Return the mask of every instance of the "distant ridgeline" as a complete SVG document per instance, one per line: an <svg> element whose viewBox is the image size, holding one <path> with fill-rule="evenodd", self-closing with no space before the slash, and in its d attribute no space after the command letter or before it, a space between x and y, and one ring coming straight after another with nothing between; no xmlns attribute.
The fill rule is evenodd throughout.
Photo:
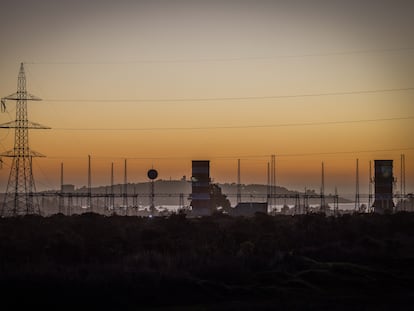
<svg viewBox="0 0 414 311"><path fill-rule="evenodd" d="M184 194L185 202L185 206L190 203L189 197L191 193L191 181L177 180L157 180L155 183L155 199L157 205L178 205L178 200L177 195ZM241 184L242 201L265 201L267 193L267 185L255 184ZM128 194L136 193L146 203L146 199L150 192L150 182L144 182L142 183L128 183L127 188ZM221 189L223 194L227 196L232 205L236 205L237 195L237 183L223 183L225 184L216 183ZM292 191L280 186L276 186L276 194L289 194L291 195L300 194L304 192ZM110 186L102 186L98 187L92 188L92 193L99 193L103 194L112 192ZM116 194L122 194L124 191L124 184L115 184L112 191ZM87 189L85 186L74 190L74 193L87 193ZM320 204L320 199L310 199L309 204ZM333 203L333 197L326 195L326 203ZM350 203L351 201L344 198L339 198L339 203ZM314 190L308 190L306 194L313 195L320 194ZM284 204L283 199L280 199L280 204ZM157 194L162 194L162 196L157 197ZM165 196L171 193L171 197Z"/></svg>

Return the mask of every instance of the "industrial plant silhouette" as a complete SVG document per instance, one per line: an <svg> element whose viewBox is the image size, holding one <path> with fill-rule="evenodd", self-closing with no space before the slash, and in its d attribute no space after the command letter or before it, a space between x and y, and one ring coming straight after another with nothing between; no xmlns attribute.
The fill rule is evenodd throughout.
<svg viewBox="0 0 414 311"><path fill-rule="evenodd" d="M41 156L29 146L29 130L49 128L28 120L27 101L41 100L27 92L23 62L19 71L17 92L2 99L2 106L8 101L16 101L16 120L0 126L15 129L14 149L1 155L13 159L5 194L2 200L0 224L0 306L63 309L83 308L129 310L145 309L202 310L409 310L414 304L413 284L414 280L414 220L412 195L405 191L405 156L401 155L401 191L395 195L393 159L375 159L369 199L366 209L361 208L359 193L358 160L357 159L355 209L349 212L340 211L338 204L342 199L338 194L326 195L324 188L324 166L322 162L320 191L293 192L276 185L276 156L271 154L268 166L268 182L261 193L245 196L242 190L240 160L238 160L237 182L232 193L224 193L224 186L212 182L209 159L193 159L191 181L182 180L180 185L192 192L160 193L156 188L159 184L157 169L153 167L147 170L148 183L137 186L127 181L127 160L124 161L124 184L114 186L114 167L112 162L110 186L92 189L91 155L88 156L88 186L80 189L64 182L64 165L61 163L61 186L59 191L36 191L31 158ZM177 200L179 208L172 211L157 209L157 200ZM275 209L281 201L285 203L281 210Z"/></svg>
<svg viewBox="0 0 414 311"><path fill-rule="evenodd" d="M135 192L128 194L127 169L127 159L124 165L124 184L122 193L115 193L113 182L113 163L111 167L111 184L110 191L105 193L92 193L91 156L88 156L88 185L85 192L75 191L74 186L64 184L63 175L63 162L61 166L61 190L56 192L36 192L35 183L32 166L32 158L44 155L32 150L29 144L29 129L48 129L50 128L28 120L27 101L37 101L41 99L31 94L26 90L26 77L23 63L21 63L18 77L17 92L2 99L2 105L11 100L16 101L16 116L14 121L0 125L0 128L15 129L15 142L12 150L1 155L13 158L6 190L1 207L1 215L5 217L34 214L46 214L45 207L51 204L56 205L55 200L59 200L57 212L70 215L75 208L85 207L83 212L95 212L105 214L115 214L119 212L129 216L128 210L130 206L136 210L138 216L138 196L143 195ZM223 212L236 215L252 215L256 212L266 213L275 209L277 199L289 199L295 202L292 213L296 214L309 213L309 199L320 199L320 206L316 211L338 216L338 194L334 194L332 210L325 200L324 163L322 162L321 190L319 194L297 193L293 194L277 193L276 180L276 156L271 154L268 166L268 181L266 197L261 197L259 202L241 202L240 159L238 161L237 205L232 209L228 201L215 197L216 193L222 196L221 191L217 186L210 183L210 164L208 160L193 160L192 165L192 193L188 196L191 201L190 207L186 211L189 216L205 216L212 215L219 207L224 208ZM389 213L395 211L394 199L399 200L398 210L407 210L412 209L412 195L405 194L405 156L401 154L401 192L394 197L393 189L394 177L392 160L375 160L375 176L370 184L370 191L365 212ZM156 214L154 181L158 176L158 172L153 169L148 171L148 177L151 181L150 191L146 195L149 199L149 216ZM361 207L359 193L358 159L357 158L355 207L355 211L365 211ZM180 207L184 207L184 193L170 194L180 197ZM375 199L372 203L371 185L375 185ZM82 199L86 199L86 204L82 204ZM122 198L121 202L115 198ZM75 200L78 204L73 206ZM222 204L217 206L218 201Z"/></svg>

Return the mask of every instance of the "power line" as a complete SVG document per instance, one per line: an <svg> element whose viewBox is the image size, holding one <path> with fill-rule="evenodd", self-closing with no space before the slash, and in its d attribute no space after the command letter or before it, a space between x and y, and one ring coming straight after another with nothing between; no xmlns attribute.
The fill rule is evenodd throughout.
<svg viewBox="0 0 414 311"><path fill-rule="evenodd" d="M276 99L291 98L311 97L334 96L349 95L362 94L383 93L392 92L413 91L414 87L407 87L403 88L397 88L383 89L369 90L347 91L338 92L316 93L295 94L289 95L256 96L225 97L206 97L184 98L164 98L156 99L152 98L140 99L121 99L123 98L117 99L45 99L42 101L49 102L117 102L184 102L207 101L225 101L248 100Z"/></svg>
<svg viewBox="0 0 414 311"><path fill-rule="evenodd" d="M298 157L307 156L326 155L330 155L351 154L369 153L374 152L390 152L403 151L414 150L414 147L402 147L404 148L383 149L366 150L350 151L346 151L328 152L308 153L285 154L278 154L279 157Z"/></svg>
<svg viewBox="0 0 414 311"><path fill-rule="evenodd" d="M54 62L42 61L31 61L25 62L25 64L36 65L110 65L133 64L171 63L192 63L215 62L226 62L249 61L254 61L278 59L295 58L318 57L336 56L360 54L388 53L408 51L413 51L414 47L399 47L401 48L371 49L352 50L344 51L337 51L321 53L310 53L302 54L282 55L260 56L230 57L214 58L198 58L176 59L145 59L139 60L117 61L113 60L103 61L58 61Z"/></svg>
<svg viewBox="0 0 414 311"><path fill-rule="evenodd" d="M45 99L42 101L49 102L122 102L183 102L206 101L226 101L249 100L279 99L288 98L314 97L331 96L351 95L360 94L382 93L391 92L414 91L414 87L406 87L404 88L396 88L382 89L368 90L346 91L337 92L315 93L294 94L282 95L260 96L248 96L226 97L205 97L183 98L144 98L140 99L138 98L134 99L130 98L106 99L103 98L99 99L61 99L57 98L53 99ZM406 48L410 50L414 48ZM395 50L401 50L400 48Z"/></svg>
<svg viewBox="0 0 414 311"><path fill-rule="evenodd" d="M189 127L159 127L137 128L57 128L52 128L53 130L64 131L167 131L176 130L180 131L191 130L206 130L229 129L243 129L266 128L288 127L303 126L318 126L346 124L359 123L383 122L388 121L409 120L414 119L414 116L408 116L406 117L387 118L375 119L347 120L339 121L314 122L296 123L269 124L263 125L256 125L222 126L211 126Z"/></svg>
<svg viewBox="0 0 414 311"><path fill-rule="evenodd" d="M345 151L318 152L312 153L278 153L277 156L285 158L286 157L305 157L309 156L330 155L352 154L356 154L378 152L397 152L414 150L414 146L407 146L407 147L384 149L359 150ZM156 157L137 157L115 156L94 156L93 159L100 159L139 160L186 160L193 159L193 157L174 156ZM235 156L226 155L210 156L209 159L254 159L261 158L268 159L270 155L268 154L253 154L251 155L233 155ZM43 159L85 159L85 156L61 156L58 155L54 156L49 156Z"/></svg>

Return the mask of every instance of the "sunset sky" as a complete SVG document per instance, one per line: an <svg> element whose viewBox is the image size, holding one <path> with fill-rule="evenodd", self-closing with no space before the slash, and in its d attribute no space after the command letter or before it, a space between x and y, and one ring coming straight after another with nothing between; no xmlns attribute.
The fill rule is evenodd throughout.
<svg viewBox="0 0 414 311"><path fill-rule="evenodd" d="M333 0L271 1L174 1L23 0L1 2L2 16L0 31L0 98L16 91L19 63L25 62L28 91L42 98L42 102L29 102L29 120L50 126L52 130L30 130L31 148L48 156L33 161L37 189L42 190L60 187L60 162L65 164L65 182L81 187L87 183L87 155L92 157L93 186L110 184L110 163L115 162L115 183L123 181L123 160L128 158L128 182L147 181L146 172L151 166L157 169L161 179L177 179L191 176L191 159L211 160L211 175L215 182L237 182L237 159L241 159L242 183L266 183L267 164L271 154L276 154L277 184L296 190L306 187L319 191L321 162L325 164L326 193L333 192L336 186L340 194L353 194L355 186L355 161L359 157L361 191L366 193L368 184L368 162L377 159L393 159L399 190L400 154L405 153L407 192L414 192L414 5L412 1L337 1ZM0 153L13 148L14 130L0 129ZM0 172L0 192L5 191L12 158L3 158L4 164ZM8 113L0 113L0 124L15 119L15 102L8 101Z"/></svg>

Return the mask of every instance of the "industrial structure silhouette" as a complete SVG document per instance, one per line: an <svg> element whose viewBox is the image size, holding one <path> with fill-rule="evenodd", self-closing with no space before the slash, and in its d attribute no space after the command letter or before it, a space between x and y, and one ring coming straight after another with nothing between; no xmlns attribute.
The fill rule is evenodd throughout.
<svg viewBox="0 0 414 311"><path fill-rule="evenodd" d="M16 101L16 120L0 125L0 128L11 128L15 129L14 149L0 155L13 158L12 164L5 195L1 210L1 215L6 216L14 216L38 213L40 212L38 203L35 196L36 190L32 167L32 157L43 157L43 155L32 150L29 145L29 129L46 129L50 128L40 124L32 122L28 120L27 101L39 101L41 99L27 92L26 85L26 77L23 63L21 63L18 77L17 90L18 91L2 99L3 106L6 100L11 100Z"/></svg>
<svg viewBox="0 0 414 311"><path fill-rule="evenodd" d="M58 212L71 215L74 207L74 200L81 199L86 199L85 211L101 213L119 213L128 215L128 207L138 209L138 196L142 194L128 192L127 171L127 159L124 163L124 183L121 193L114 193L114 173L113 162L111 166L111 182L110 193L92 193L91 155L88 155L88 184L84 192L75 191L74 185L64 185L63 174L63 162L61 166L61 184L60 191L36 192L35 182L32 166L32 157L43 157L43 155L32 150L29 144L29 129L48 129L50 128L28 120L27 101L37 101L42 100L26 91L26 77L23 63L21 63L18 77L17 92L1 99L2 108L8 100L16 101L16 120L0 125L0 128L15 129L14 149L0 155L13 158L6 190L1 207L1 216L6 217L33 214L42 214L41 208L45 198L58 199ZM260 212L271 210L277 205L277 199L289 199L295 202L293 214L309 213L309 199L320 199L320 206L317 212L329 212L330 208L326 201L324 164L322 161L321 182L320 193L301 193L291 194L277 193L276 180L276 155L271 155L270 160L267 164L267 192L260 202L242 202L241 179L241 169L240 158L237 163L237 187L235 215L253 215L255 211ZM400 181L401 189L397 196L393 192L395 180L393 172L393 160L375 160L375 179L371 178L371 161L370 163L369 202L366 210L361 209L359 189L359 163L357 158L356 165L356 182L355 211L384 213L393 211L395 206L393 199L399 198L400 209L404 210L404 200L409 197L405 192L405 156L401 154L401 177ZM191 202L191 211L186 211L195 216L206 216L216 212L217 198L213 196L222 195L221 190L211 184L209 160L193 160L192 165L192 192L189 198ZM155 193L154 182L158 175L156 170L150 169L147 174L150 181L150 188L149 193L143 195L149 197L149 216L156 214L155 197L166 196L179 198L180 207L184 207L184 194L165 194ZM333 215L338 215L338 193L330 197L333 198ZM372 205L372 193L371 186L375 184L375 200ZM232 210L227 210L228 214L232 214ZM117 205L116 197L120 199ZM263 203L268 207L264 209Z"/></svg>

